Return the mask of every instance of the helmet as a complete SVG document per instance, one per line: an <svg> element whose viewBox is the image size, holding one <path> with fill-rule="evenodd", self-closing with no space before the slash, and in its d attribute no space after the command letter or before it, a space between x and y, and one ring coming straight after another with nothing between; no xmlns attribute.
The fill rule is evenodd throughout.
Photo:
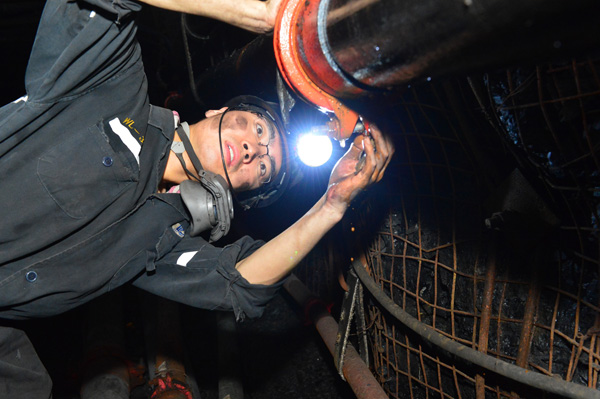
<svg viewBox="0 0 600 399"><path fill-rule="evenodd" d="M229 109L225 112L234 110L258 113L271 123L278 133L282 144L282 162L281 167L277 175L268 183L256 189L242 192L234 193L234 197L244 210L268 206L277 200L285 191L289 184L292 177L291 173L293 162L290 155L287 143L288 132L282 120L278 111L278 104L265 101L258 97L248 95L244 95L233 98L223 105ZM231 188L231 186L223 158L223 164L227 180ZM221 126L219 126L219 136L221 133Z"/></svg>

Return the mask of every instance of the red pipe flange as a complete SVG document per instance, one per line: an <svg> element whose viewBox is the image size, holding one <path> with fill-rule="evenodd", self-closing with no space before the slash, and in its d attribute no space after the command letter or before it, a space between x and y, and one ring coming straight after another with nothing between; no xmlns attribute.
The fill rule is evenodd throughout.
<svg viewBox="0 0 600 399"><path fill-rule="evenodd" d="M334 131L330 130L330 137L340 140L348 138L353 132L359 117L357 113L347 107L317 84L308 74L304 65L301 50L303 37L308 37L312 43L317 36L316 23L310 23L308 27L304 26L304 20L315 21L319 1L313 0L289 0L280 7L274 32L274 47L276 60L282 76L290 88L306 101L315 105L330 117L333 123ZM314 55L311 60L318 59L326 63L324 55L320 57ZM311 34L302 34L302 29L314 29ZM323 65L319 68L310 68L314 71L324 71ZM320 78L319 80L320 85L327 86ZM312 47L311 52L319 51Z"/></svg>

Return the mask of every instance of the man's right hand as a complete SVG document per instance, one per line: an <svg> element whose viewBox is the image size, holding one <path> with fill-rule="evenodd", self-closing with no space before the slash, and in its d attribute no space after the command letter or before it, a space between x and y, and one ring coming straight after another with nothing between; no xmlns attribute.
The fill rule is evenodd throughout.
<svg viewBox="0 0 600 399"><path fill-rule="evenodd" d="M273 30L276 22L279 10L284 0L268 0L264 2L266 9L265 19L267 26L271 27L263 33L269 32ZM263 32L258 32L261 33Z"/></svg>

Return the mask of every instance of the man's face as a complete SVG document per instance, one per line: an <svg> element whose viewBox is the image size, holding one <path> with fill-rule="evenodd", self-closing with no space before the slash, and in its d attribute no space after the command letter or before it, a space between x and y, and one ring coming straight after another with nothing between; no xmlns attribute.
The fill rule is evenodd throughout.
<svg viewBox="0 0 600 399"><path fill-rule="evenodd" d="M229 178L235 191L244 191L257 188L277 175L282 163L282 145L280 137L273 124L269 123L264 117L247 111L230 111L225 113L221 127L221 142L219 142L219 123L222 113L225 109L207 112L207 119L202 122L203 129L192 136L192 143L203 166L207 170L225 177L221 155L221 144ZM268 147L263 144L268 143Z"/></svg>

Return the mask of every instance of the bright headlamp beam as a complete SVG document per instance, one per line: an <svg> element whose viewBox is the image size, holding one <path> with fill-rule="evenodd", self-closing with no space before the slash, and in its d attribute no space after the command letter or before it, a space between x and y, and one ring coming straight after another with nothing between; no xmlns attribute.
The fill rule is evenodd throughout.
<svg viewBox="0 0 600 399"><path fill-rule="evenodd" d="M303 135L298 139L297 146L298 155L301 161L306 165L314 167L321 166L329 160L332 154L333 149L331 139L325 135L317 135L309 133Z"/></svg>

